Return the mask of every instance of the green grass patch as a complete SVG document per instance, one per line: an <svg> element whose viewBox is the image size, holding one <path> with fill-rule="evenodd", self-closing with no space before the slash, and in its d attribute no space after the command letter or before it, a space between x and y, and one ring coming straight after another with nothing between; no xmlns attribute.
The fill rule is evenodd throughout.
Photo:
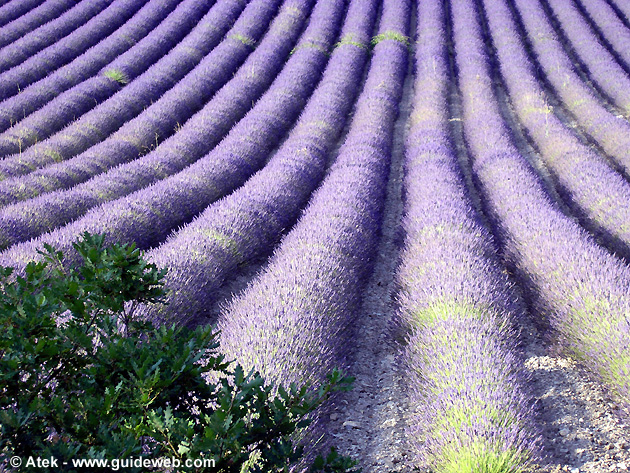
<svg viewBox="0 0 630 473"><path fill-rule="evenodd" d="M451 447L445 451L443 459L435 469L435 473L521 473L528 471L528 458L523 452L513 449L504 450L498 445L493 445L489 442L483 442L479 441L470 445L464 446Z"/></svg>
<svg viewBox="0 0 630 473"><path fill-rule="evenodd" d="M115 69L111 69L104 72L104 76L109 78L122 85L126 85L129 81L129 79L121 70Z"/></svg>
<svg viewBox="0 0 630 473"><path fill-rule="evenodd" d="M413 311L415 321L425 326L429 326L437 320L460 319L466 319L491 320L496 318L492 313L491 307L481 307L471 303L452 301L440 301L429 306L419 309Z"/></svg>
<svg viewBox="0 0 630 473"><path fill-rule="evenodd" d="M345 45L352 45L358 47L362 49L368 50L370 49L367 45L355 40L353 36L351 35L347 35L343 37L342 37L340 41L335 44L334 48L336 48Z"/></svg>
<svg viewBox="0 0 630 473"><path fill-rule="evenodd" d="M238 243L232 238L222 233L217 232L212 230L204 230L199 233L209 240L215 241L222 247L226 249L231 252L234 257L241 258L242 256L239 247Z"/></svg>
<svg viewBox="0 0 630 473"><path fill-rule="evenodd" d="M292 55L293 54L297 51L301 49L315 49L321 52L327 56L329 56L330 52L325 48L318 44L314 42L308 41L304 41L293 48L290 54Z"/></svg>
<svg viewBox="0 0 630 473"><path fill-rule="evenodd" d="M398 32L392 31L387 31L383 33L375 36L371 39L371 46L374 47L379 43L386 40L393 40L401 43L407 47L410 47L411 41L409 37L402 34Z"/></svg>
<svg viewBox="0 0 630 473"><path fill-rule="evenodd" d="M244 44L253 48L255 48L256 42L256 41L243 35L239 34L233 34L229 36L229 37L236 40L241 42Z"/></svg>
<svg viewBox="0 0 630 473"><path fill-rule="evenodd" d="M58 163L64 160L64 158L61 153L53 149L50 148L45 150L42 154L47 157L51 159L56 163Z"/></svg>

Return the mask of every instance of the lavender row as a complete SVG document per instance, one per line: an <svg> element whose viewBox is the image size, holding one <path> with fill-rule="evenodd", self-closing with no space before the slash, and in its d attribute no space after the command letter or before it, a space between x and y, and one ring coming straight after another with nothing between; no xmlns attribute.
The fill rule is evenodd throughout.
<svg viewBox="0 0 630 473"><path fill-rule="evenodd" d="M242 8L234 4L228 11L236 15L229 17L218 17L225 10L213 8L200 24L180 44L143 74L109 99L48 139L38 143L23 152L0 161L0 180L25 174L52 163L69 159L103 140L139 113L154 100L158 100L166 91L172 88L171 97L180 87L178 83L184 76L204 79L195 87L201 91L217 90L230 79L233 73L242 63L253 49L248 43L257 41L262 35L280 1L276 0L267 4L256 4L244 13L226 36L226 31ZM126 146L136 148L135 140L130 139ZM195 110L202 106L204 102L197 102ZM189 79L186 88L181 89L186 92L190 85ZM246 0L240 0L237 4L241 4ZM172 126L168 134L175 130Z"/></svg>
<svg viewBox="0 0 630 473"><path fill-rule="evenodd" d="M169 0L158 2L149 2L128 21L116 31L70 63L32 84L15 96L9 98L0 103L0 132L14 127L0 138L0 156L18 152L38 140L42 140L71 120L75 119L120 89L122 84L105 75L105 71L119 71L126 82L133 80L139 72L145 70L181 40L199 20L206 10L204 2L185 2L166 20L162 22L180 0ZM16 126L19 121L46 104L47 110L40 112L39 119L32 117ZM53 100L66 90L86 80L90 85L84 84L57 101ZM122 61L134 64L135 74L131 74L118 65ZM112 66L94 77L100 70L113 60Z"/></svg>
<svg viewBox="0 0 630 473"><path fill-rule="evenodd" d="M149 260L169 269L166 279L169 305L146 306L142 311L144 315L154 320L182 323L207 318L218 288L239 266L269 250L277 241L284 229L290 228L313 191L323 177L329 155L344 127L360 85L369 53L366 49L347 43L335 48L320 83L288 138L265 166L236 191L210 206L192 222L172 236L162 245L146 254ZM364 6L355 0L350 8L341 36L350 35L367 46L373 26L375 9L363 10ZM318 8L324 14L323 18L342 18L343 3L337 0L319 1Z"/></svg>
<svg viewBox="0 0 630 473"><path fill-rule="evenodd" d="M294 123L319 80L328 57L320 48L298 47L272 85L255 106L230 132L218 146L195 163L178 173L130 195L93 209L82 218L66 226L43 235L36 239L15 245L2 254L1 261L13 261L13 267L24 267L24 262L37 257L37 250L45 240L53 243L69 255L74 255L71 244L76 237L86 231L93 233L106 233L108 242L134 242L142 249L150 248L163 242L172 230L190 221L210 204L237 188L258 169L264 165L266 159ZM335 31L315 25L309 33L310 43L330 45L336 36ZM256 11L261 4L268 4L268 0L261 0L251 4Z"/></svg>
<svg viewBox="0 0 630 473"><path fill-rule="evenodd" d="M206 105L207 109L186 125L184 134L177 132L167 147L115 171L118 175L122 175L126 186L115 191L116 183L110 174L100 179L100 185L89 181L84 187L93 196L87 201L85 191L80 198L73 188L68 193L45 198L45 206L52 204L54 199L63 199L60 219L55 226L49 216L43 228L51 229L80 215L93 206L146 186L156 180L179 171L199 158L215 145L236 121L241 118L260 94L265 90L281 67L301 31L311 0L284 9L283 19L256 49L258 54L241 68L239 78ZM211 54L172 89L109 137L75 157L22 176L0 182L0 205L27 199L58 189L68 189L118 165L135 160L154 147L158 138L161 140L180 128L200 106L204 105L220 87L231 79L237 64L227 68ZM271 1L263 4L255 4L245 12L253 22L263 21L263 12L257 10L259 5L272 6ZM66 209L68 202L64 200L72 193L81 202L78 207L72 207L73 217ZM234 53L233 60L238 62L248 55L247 49L241 47L241 58ZM227 39L238 46L243 44L241 39ZM269 66L270 71L260 70L262 65ZM188 149L186 153L181 153L181 146ZM250 93L243 95L243 90L248 88ZM267 16L271 16L272 10L266 10ZM249 32L257 37L259 32ZM109 190L103 195L104 187Z"/></svg>
<svg viewBox="0 0 630 473"><path fill-rule="evenodd" d="M597 245L580 226L560 212L546 192L540 179L509 138L511 134L502 119L493 90L485 48L476 15L470 12L466 25L456 27L461 37L456 43L457 62L463 101L465 135L471 150L473 175L478 183L506 261L516 272L529 294L534 309L549 320L569 352L580 359L625 399L630 399L630 348L628 344L630 300L627 290L630 284L630 268ZM492 4L503 0L489 0L484 3L489 11ZM456 19L464 19L464 15L452 15Z"/></svg>
<svg viewBox="0 0 630 473"><path fill-rule="evenodd" d="M248 51L242 48L241 56L234 54L230 59L238 62L231 67L226 67L211 54L175 86L137 116L124 125L109 137L76 157L31 173L27 175L2 182L0 186L0 195L6 192L11 196L7 200L0 198L0 203L31 197L60 188L67 188L82 182L114 166L134 160L175 131L206 103L220 87L231 79L239 62L247 56ZM223 116L229 123L223 125L223 132L213 137L216 143L229 130L229 126L241 117L271 82L281 67L296 41L314 0L303 0L282 9L283 20L265 37L265 41L255 48L260 51L255 60L243 66L250 69L243 72L241 81L232 88L235 94L241 94L243 85L253 88L251 97L237 97L242 104L235 117ZM274 4L268 1L263 5L271 7L264 11L258 11L253 7L248 11L256 14L251 17L252 23L264 23L266 13L269 18ZM180 158L180 168L194 160L193 154ZM273 69L268 73L260 70L260 77L255 77L261 64L267 64ZM207 114L201 118L201 123L210 119L218 125L217 117ZM248 33L257 38L261 33L255 30ZM241 38L231 38L233 42L242 44ZM207 149L196 154L197 158L205 153ZM212 140L205 140L210 146ZM226 113L232 112L228 107Z"/></svg>
<svg viewBox="0 0 630 473"><path fill-rule="evenodd" d="M75 51L87 44L83 50L111 32L108 25L113 24L114 28L123 22L137 9L137 1L131 2L130 8L108 0L96 0L78 4L56 19L35 30L0 50L0 100L17 93L33 81L32 77L39 73L41 78L55 67L64 64L76 56ZM93 33L86 35L93 28L97 28ZM82 38L77 42L74 38ZM117 15L111 15L114 10ZM56 63L47 61L60 61Z"/></svg>
<svg viewBox="0 0 630 473"><path fill-rule="evenodd" d="M628 4L623 0L609 0L612 5L619 11L621 16L623 17L626 22L630 24L630 5Z"/></svg>
<svg viewBox="0 0 630 473"><path fill-rule="evenodd" d="M402 358L403 366L410 388L410 404L415 413L410 423L409 437L417 453L417 462L436 472L490 471L502 464L502 471L521 471L538 457L539 450L531 400L524 389L527 381L520 357L512 349L518 344L513 325L524 316L524 305L496 258L496 249L491 235L481 222L471 203L450 137L447 99L449 79L444 4L438 0L419 2L415 94L405 162L405 212L403 227L406 235L397 273L400 329L409 334ZM453 6L453 15L471 15L470 5L458 4ZM464 21L457 18L456 31L466 27ZM456 43L467 40L456 33Z"/></svg>
<svg viewBox="0 0 630 473"><path fill-rule="evenodd" d="M301 30L306 12L300 3L300 8L285 14L285 23L271 31L239 71L234 72L234 68L211 69L215 58L212 54L174 87L136 117L124 125L109 137L75 157L30 173L0 182L0 206L31 198L58 189L66 189L85 181L117 165L134 160L156 145L157 136L162 139L177 130L169 149L184 146L191 151L183 154L177 150L171 160L164 155L163 147L158 154L162 164L152 162L153 172L159 177L165 177L164 166L169 166L174 173L201 156L210 149L249 108L254 100L265 90L277 73ZM212 96L222 83L229 80L230 85L204 107L205 112L200 112L195 120L188 122L191 115ZM125 179L127 184L136 183L135 190L149 184L152 179L147 175L145 181ZM84 200L83 207L70 207L79 215L90 207L90 203ZM92 182L87 184L95 197L101 194L101 189ZM115 172L127 172L134 177L133 164ZM113 188L109 188L107 200L101 195L101 202L114 198ZM251 18L262 19L257 11L250 9ZM233 73L237 74L238 80L230 80ZM194 140L198 143L191 148L190 140ZM247 55L247 50L243 49L241 55Z"/></svg>
<svg viewBox="0 0 630 473"><path fill-rule="evenodd" d="M36 8L41 2L41 0L13 0L0 6L0 27L3 26L25 14L32 9Z"/></svg>
<svg viewBox="0 0 630 473"><path fill-rule="evenodd" d="M301 31L312 2L300 0L292 0L284 5L274 25L233 78L202 109L183 125L180 130L148 154L90 179L94 174L113 167L121 162L133 159L136 148L121 147L120 140L127 141L131 135L146 146L154 139L155 125L144 117L153 116L163 102L163 98L130 123L132 132L127 125L100 144L72 159L19 178L0 182L0 194L7 189L20 196L49 191L53 188L69 188L68 190L51 193L0 210L0 227L8 229L0 237L0 248L4 249L12 244L32 238L78 218L91 208L143 188L180 171L210 151L230 129L249 109L276 77ZM173 107L162 107L165 115L187 105L185 101ZM112 155L111 149L121 150ZM82 185L74 185L86 180Z"/></svg>
<svg viewBox="0 0 630 473"><path fill-rule="evenodd" d="M0 49L47 22L52 20L76 4L75 0L49 0L34 8L18 18L3 26L0 32Z"/></svg>
<svg viewBox="0 0 630 473"><path fill-rule="evenodd" d="M539 1L521 0L514 0L537 59L547 78L566 107L574 116L585 132L593 138L618 166L622 169L626 176L630 176L630 124L626 120L611 113L601 104L587 85L583 83L557 37Z"/></svg>
<svg viewBox="0 0 630 473"><path fill-rule="evenodd" d="M630 259L630 206L630 184L618 173L612 169L604 159L583 143L554 115L547 104L544 91L537 79L533 64L529 61L526 50L519 38L515 22L506 5L498 2L488 5L487 13L490 26L490 31L499 59L499 65L517 115L538 148L547 169L556 183L560 194L584 226L600 237L607 246L625 257Z"/></svg>
<svg viewBox="0 0 630 473"><path fill-rule="evenodd" d="M322 184L313 195L300 219L276 250L265 268L246 290L234 299L220 316L217 326L221 334L221 351L237 361L247 369L255 369L274 382L287 383L319 382L335 367L344 366L349 349L362 289L371 269L371 260L377 247L390 163L393 131L407 66L407 45L392 38L407 35L410 15L409 1L385 0L379 33L386 35L374 48L367 80L359 99L350 130L337 158Z"/></svg>
<svg viewBox="0 0 630 473"><path fill-rule="evenodd" d="M630 68L630 30L626 27L606 0L581 0L580 3L582 7L594 22L604 38L609 44L621 60L626 68Z"/></svg>
<svg viewBox="0 0 630 473"><path fill-rule="evenodd" d="M570 44L586 67L590 77L594 82L612 101L618 107L622 110L625 116L630 116L630 79L611 53L600 42L597 36L575 5L562 0L546 0L551 8Z"/></svg>

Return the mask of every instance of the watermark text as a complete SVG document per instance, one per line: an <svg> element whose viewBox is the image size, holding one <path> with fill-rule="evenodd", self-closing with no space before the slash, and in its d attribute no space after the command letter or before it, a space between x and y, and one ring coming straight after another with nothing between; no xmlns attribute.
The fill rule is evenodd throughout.
<svg viewBox="0 0 630 473"><path fill-rule="evenodd" d="M182 460L178 458L149 458L135 457L116 459L91 459L79 458L68 461L62 461L53 457L46 458L29 456L24 458L15 456L9 460L10 467L17 468L22 466L33 468L57 468L70 465L74 468L80 469L103 468L107 468L113 471L117 471L129 468L136 468L157 469L166 468L185 469L214 468L217 462L211 458L189 459Z"/></svg>

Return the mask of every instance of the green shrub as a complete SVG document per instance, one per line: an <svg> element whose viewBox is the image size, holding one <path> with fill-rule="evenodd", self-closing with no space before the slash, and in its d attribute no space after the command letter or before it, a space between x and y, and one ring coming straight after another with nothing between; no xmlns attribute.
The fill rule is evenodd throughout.
<svg viewBox="0 0 630 473"><path fill-rule="evenodd" d="M117 82L122 85L126 85L129 81L129 80L125 74L121 71L117 69L111 69L104 72L104 76L109 78Z"/></svg>
<svg viewBox="0 0 630 473"><path fill-rule="evenodd" d="M29 263L23 275L16 275L12 269L0 267L0 472L11 456L22 457L22 471L43 469L27 466L28 458L54 458L58 465L50 471L80 471L72 465L72 459L142 459L215 460L204 467L169 470L173 471L252 472L285 472L303 457L303 448L295 442L295 433L309 424L308 415L326 400L332 391L349 389L352 380L335 371L319 389L291 386L287 390L266 385L257 373L246 374L240 366L232 368L216 351L218 344L211 328L156 327L134 316L134 310L141 302L160 302L164 294L162 279L165 272L146 262L134 245L103 247L103 237L86 234L73 246L83 258L82 266L69 269L63 266L63 255L46 245L42 261ZM333 451L325 458L319 457L310 469L314 472L341 472L353 467L355 463ZM123 471L149 471L153 467L127 468ZM94 467L87 471L112 471Z"/></svg>

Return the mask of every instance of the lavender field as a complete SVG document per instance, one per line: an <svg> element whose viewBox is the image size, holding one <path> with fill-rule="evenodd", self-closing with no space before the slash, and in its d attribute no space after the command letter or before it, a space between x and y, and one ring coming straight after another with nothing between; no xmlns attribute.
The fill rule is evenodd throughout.
<svg viewBox="0 0 630 473"><path fill-rule="evenodd" d="M23 269L46 243L63 251L70 266L79 258L71 245L83 232L104 233L108 242L136 243L150 261L165 269L169 304L139 306L141 315L158 323L213 324L220 330L221 351L276 383L320 383L335 366L356 378L353 389L323 408L305 438L312 453L334 444L367 472L503 473L532 472L606 473L630 471L630 2L626 0L137 0L0 0L0 265Z"/></svg>

